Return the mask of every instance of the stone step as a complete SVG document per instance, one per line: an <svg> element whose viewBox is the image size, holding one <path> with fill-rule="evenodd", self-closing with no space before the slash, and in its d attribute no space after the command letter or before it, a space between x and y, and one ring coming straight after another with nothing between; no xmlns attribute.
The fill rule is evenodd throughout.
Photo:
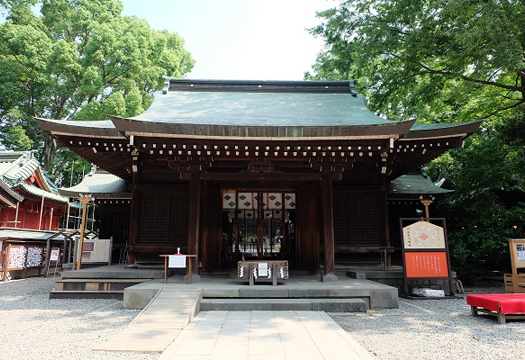
<svg viewBox="0 0 525 360"><path fill-rule="evenodd" d="M51 299L113 299L122 300L124 292L123 291L88 291L66 290L52 290L49 297Z"/></svg>
<svg viewBox="0 0 525 360"><path fill-rule="evenodd" d="M71 291L123 291L125 288L148 281L147 279L64 279L56 281L54 291L64 291L62 290Z"/></svg>
<svg viewBox="0 0 525 360"><path fill-rule="evenodd" d="M368 302L360 298L330 299L325 298L309 299L242 299L227 298L223 299L203 299L200 306L202 311L216 311L220 310L239 311L270 310L292 310L336 312L367 312L369 307Z"/></svg>

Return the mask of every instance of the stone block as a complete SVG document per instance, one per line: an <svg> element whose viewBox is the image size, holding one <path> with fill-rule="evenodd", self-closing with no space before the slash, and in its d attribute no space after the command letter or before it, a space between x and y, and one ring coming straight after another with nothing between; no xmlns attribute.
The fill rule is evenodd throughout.
<svg viewBox="0 0 525 360"><path fill-rule="evenodd" d="M126 309L142 309L147 306L159 290L155 289L128 289L130 288L124 290L123 307Z"/></svg>
<svg viewBox="0 0 525 360"><path fill-rule="evenodd" d="M351 271L347 271L346 275L349 277L356 279L366 279L366 274L365 272Z"/></svg>
<svg viewBox="0 0 525 360"><path fill-rule="evenodd" d="M368 308L368 304L365 300L361 299L312 299L312 311L338 312L367 312Z"/></svg>
<svg viewBox="0 0 525 360"><path fill-rule="evenodd" d="M390 289L370 290L370 308L374 309L379 308L399 308L398 297L398 291L395 287Z"/></svg>
<svg viewBox="0 0 525 360"><path fill-rule="evenodd" d="M246 289L240 289L239 294L240 298L287 298L289 293L287 288L282 288L274 287L270 288L266 286L262 288L257 289L257 286L253 286Z"/></svg>

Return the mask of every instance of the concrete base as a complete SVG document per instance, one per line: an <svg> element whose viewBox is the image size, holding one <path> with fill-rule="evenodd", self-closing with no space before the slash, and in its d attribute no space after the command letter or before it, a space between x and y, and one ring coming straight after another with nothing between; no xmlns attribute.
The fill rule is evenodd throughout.
<svg viewBox="0 0 525 360"><path fill-rule="evenodd" d="M199 282L201 280L201 276L198 274L192 274L192 280L191 278L192 283ZM184 276L184 281L189 281L189 276L187 275Z"/></svg>
<svg viewBox="0 0 525 360"><path fill-rule="evenodd" d="M325 282L335 282L339 281L338 277L334 274L326 274L322 276L322 281Z"/></svg>

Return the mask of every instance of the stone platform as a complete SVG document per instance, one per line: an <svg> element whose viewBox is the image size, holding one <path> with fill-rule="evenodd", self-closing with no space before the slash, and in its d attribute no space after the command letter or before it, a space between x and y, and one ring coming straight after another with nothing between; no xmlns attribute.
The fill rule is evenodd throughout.
<svg viewBox="0 0 525 360"><path fill-rule="evenodd" d="M125 308L134 309L143 309L160 290L175 291L203 290L203 304L210 303L206 300L229 299L268 299L268 303L272 303L272 299L308 299L312 307L312 310L319 309L316 304L324 298L326 303L331 299L361 299L366 302L367 309L386 308L398 308L398 290L394 287L363 279L354 279L347 277L340 277L338 282L321 282L318 276L299 275L295 277L292 272L289 280L279 282L277 286L262 284L251 286L246 282L242 282L222 276L201 275L200 281L192 284L178 283L165 283L161 280L153 280L129 287L124 290L123 304ZM253 310L244 305L242 310ZM239 305L243 303L250 303L246 301L239 301Z"/></svg>
<svg viewBox="0 0 525 360"><path fill-rule="evenodd" d="M132 268L119 264L118 265L102 266L85 268L78 270L70 270L62 272L62 279L162 279L164 276L164 272L163 267L153 268Z"/></svg>

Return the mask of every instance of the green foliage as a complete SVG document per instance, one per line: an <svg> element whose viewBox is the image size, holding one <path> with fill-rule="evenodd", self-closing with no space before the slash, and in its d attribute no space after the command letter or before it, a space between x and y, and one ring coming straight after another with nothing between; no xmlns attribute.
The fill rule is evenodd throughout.
<svg viewBox="0 0 525 360"><path fill-rule="evenodd" d="M473 270L498 269L508 265L508 237L525 237L525 61L525 3L520 0L498 1L472 0L346 0L334 8L317 14L323 23L309 31L313 34L323 37L326 43L325 50L319 54L312 72L305 74L305 78L335 80L350 78L358 79L358 90L367 95L370 108L389 118L401 120L411 118L430 123L484 120L481 130L466 141L465 149L451 151L433 162L426 169L428 174L435 178L445 178L454 184L455 193L441 204L448 218L452 261L453 266L464 280L471 278Z"/></svg>
<svg viewBox="0 0 525 360"><path fill-rule="evenodd" d="M0 129L3 135L0 139L0 145L8 149L18 149L30 147L38 151L38 157L54 179L60 179L60 173L70 171L73 163L81 164L80 158L54 148L51 139L40 131L34 122L33 117L60 119L105 120L111 115L128 117L138 115L150 105L153 92L159 90L162 85L162 76L183 77L192 67L194 62L184 47L184 41L175 33L152 30L144 20L121 15L122 3L117 0L0 0L0 6L8 10L7 22L0 24ZM41 4L41 16L34 16L29 5Z"/></svg>
<svg viewBox="0 0 525 360"><path fill-rule="evenodd" d="M473 136L468 147L462 150L456 150L435 162L427 169L434 177L439 171L439 176L451 179L454 183L455 192L440 205L449 220L451 254L453 265L464 281L471 279L475 270L483 270L504 269L508 267L509 259L507 238L521 238L525 236L525 168L524 148L507 144L501 140L497 131L493 130L480 136Z"/></svg>
<svg viewBox="0 0 525 360"><path fill-rule="evenodd" d="M486 119L496 112L522 104L525 91L523 55L525 50L524 3L518 0L500 2L480 0L348 0L341 3L337 8L318 13L323 23L310 31L315 35L322 36L326 42L326 49L318 57L313 73L304 74L309 79L339 79L350 76L359 80L360 91L367 94L372 108L393 119L416 117L421 120L434 121L442 111L460 121ZM491 105L479 107L474 102ZM442 122L453 120L441 117Z"/></svg>

